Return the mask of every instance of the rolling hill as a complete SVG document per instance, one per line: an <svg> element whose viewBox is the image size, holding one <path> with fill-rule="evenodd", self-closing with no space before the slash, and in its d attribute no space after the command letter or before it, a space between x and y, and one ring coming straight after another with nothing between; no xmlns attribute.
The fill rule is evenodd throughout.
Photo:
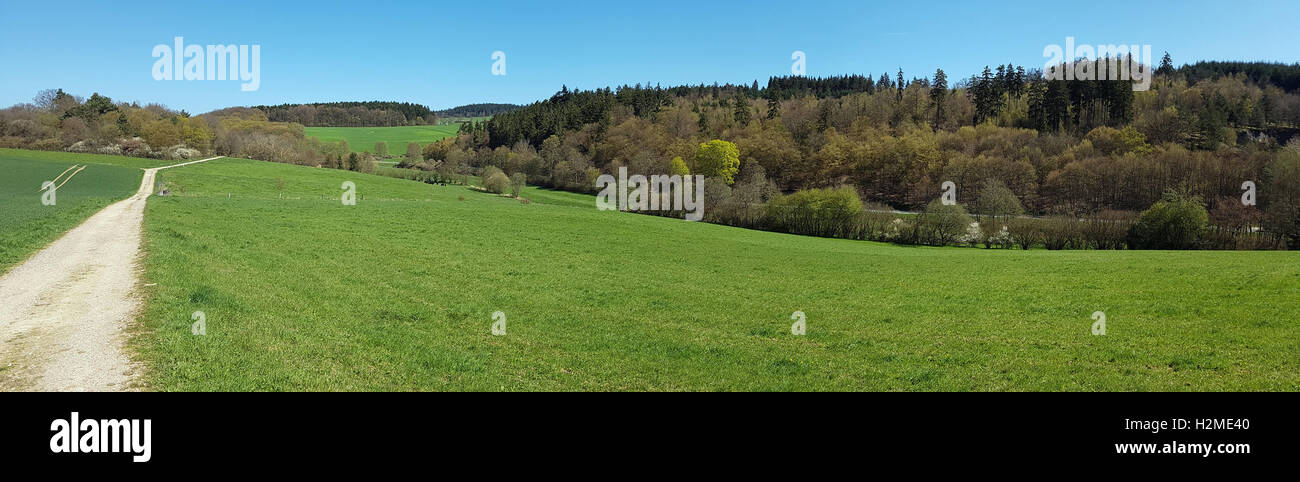
<svg viewBox="0 0 1300 482"><path fill-rule="evenodd" d="M133 346L148 364L150 388L162 390L1300 390L1300 329L1292 315L1300 310L1300 258L1289 252L1031 251L912 247L771 233L650 216L597 211L586 196L527 188L530 203L456 186L436 186L370 175L237 159L221 159L168 172L179 194L149 201L145 223L147 302ZM190 335L191 315L206 313L207 336ZM1104 337L1091 334L1093 312L1104 312L1108 325ZM356 206L339 202L345 180L356 184ZM807 335L790 332L795 311L806 314ZM497 311L507 321L504 337L491 334Z"/></svg>

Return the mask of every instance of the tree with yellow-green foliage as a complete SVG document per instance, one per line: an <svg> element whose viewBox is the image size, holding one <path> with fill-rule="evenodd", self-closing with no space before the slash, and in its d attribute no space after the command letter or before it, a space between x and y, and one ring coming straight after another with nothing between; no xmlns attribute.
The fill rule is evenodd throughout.
<svg viewBox="0 0 1300 482"><path fill-rule="evenodd" d="M680 156L675 156L670 162L670 175L679 175L684 177L690 175L690 170Z"/></svg>
<svg viewBox="0 0 1300 482"><path fill-rule="evenodd" d="M180 143L182 139L180 129L171 120L159 119L146 122L141 129L141 136L153 149L160 149Z"/></svg>
<svg viewBox="0 0 1300 482"><path fill-rule="evenodd" d="M200 119L191 117L178 117L176 120L176 126L179 131L181 141L188 146L205 152L211 149L213 139L214 135L207 123Z"/></svg>
<svg viewBox="0 0 1300 482"><path fill-rule="evenodd" d="M700 144L696 152L696 173L709 177L719 177L728 184L733 184L735 175L739 169L739 151L735 144L727 141L716 139Z"/></svg>

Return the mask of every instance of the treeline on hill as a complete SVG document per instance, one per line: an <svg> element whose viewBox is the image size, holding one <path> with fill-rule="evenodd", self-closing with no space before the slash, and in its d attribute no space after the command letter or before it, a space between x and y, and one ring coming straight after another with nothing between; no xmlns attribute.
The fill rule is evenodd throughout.
<svg viewBox="0 0 1300 482"><path fill-rule="evenodd" d="M116 102L97 93L87 99L69 94L60 89L40 91L32 103L21 104L0 110L0 147L54 150L172 159L191 159L213 154L368 172L375 171L376 158L370 153L352 153L346 142L326 143L305 135L303 124L271 121L263 110L244 107L228 108L196 116L159 105ZM406 146L407 152L418 155L418 143Z"/></svg>
<svg viewBox="0 0 1300 482"><path fill-rule="evenodd" d="M59 88L39 92L32 103L15 105L0 111L0 147L87 152L155 158L194 158L214 148L215 133L208 124L182 111L178 112L157 104L115 103L108 97L95 93L88 99L68 94Z"/></svg>
<svg viewBox="0 0 1300 482"><path fill-rule="evenodd" d="M480 103L460 106L435 112L440 118L457 118L488 117L518 109L523 106L514 104L492 103Z"/></svg>
<svg viewBox="0 0 1300 482"><path fill-rule="evenodd" d="M194 117L162 106L120 103L95 93L88 100L57 90L41 91L33 102L0 110L0 146L183 159L214 154L379 173L436 182L464 182L466 176L500 168L512 180L522 174L528 183L590 193L599 174L617 174L619 166L640 174L692 173L706 176L705 221L804 234L912 243L1061 248L1277 248L1300 243L1300 96L1278 84L1294 77L1300 66L1173 67L1167 55L1150 90L1136 93L1122 81L1044 81L1039 73L1010 65L991 69L951 85L941 69L928 78L849 76L825 78L775 77L760 85L637 86L574 92L564 87L551 98L482 122L463 124L459 135L427 146L407 145L409 169L376 169L373 155L351 153L345 142L325 143L304 134L303 123L275 121L261 108L229 108ZM946 181L954 183L957 206L936 202ZM1254 204L1242 204L1245 183ZM891 215L893 208L916 214ZM1202 73L1224 68L1222 76Z"/></svg>
<svg viewBox="0 0 1300 482"><path fill-rule="evenodd" d="M1149 91L1133 92L1131 81L1048 81L1037 71L1009 65L992 68L951 85L941 69L928 78L849 76L825 78L774 77L764 89L755 84L672 87L627 86L584 91L562 89L551 98L479 123L463 125L459 136L426 146L417 168L433 171L471 173L489 167L525 174L529 183L582 192L594 191L594 178L627 167L631 173L666 174L678 158L693 173L707 176L706 220L748 227L820 235L934 244L997 240L989 245L1027 245L1055 248L1136 248L1140 247L1273 248L1300 241L1300 141L1291 141L1300 125L1300 96L1272 83L1252 81L1246 71L1189 80L1198 67L1173 68L1167 57ZM717 139L736 146L737 159L701 166L701 144ZM1159 222L1190 227L1194 243L1153 221L1156 209L1178 215ZM956 184L959 206L935 205L945 181ZM1255 183L1254 205L1242 205L1243 182ZM879 220L872 220L894 209L919 213ZM1299 66L1268 74L1268 79L1284 79ZM973 214L980 226L961 225Z"/></svg>
<svg viewBox="0 0 1300 482"><path fill-rule="evenodd" d="M1289 65L1280 63L1252 62L1201 61L1194 64L1186 65L1178 69L1178 73L1189 82L1193 83L1212 78L1224 76L1244 75L1247 80L1258 85L1274 85L1288 92L1294 93L1300 89L1300 64L1293 64Z"/></svg>
<svg viewBox="0 0 1300 482"><path fill-rule="evenodd" d="M437 125L438 115L424 105L410 103L370 101L368 102L344 102L301 104L284 104L272 106L255 106L251 108L262 111L271 122L290 122L309 127L383 127L417 125Z"/></svg>

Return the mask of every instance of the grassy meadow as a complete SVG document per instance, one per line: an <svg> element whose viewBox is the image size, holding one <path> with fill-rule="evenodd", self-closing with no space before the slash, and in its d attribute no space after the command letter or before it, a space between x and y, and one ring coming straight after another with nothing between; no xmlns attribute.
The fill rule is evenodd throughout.
<svg viewBox="0 0 1300 482"><path fill-rule="evenodd" d="M387 142L390 155L404 156L408 142L417 142L422 146L457 134L459 125L435 125L429 126L367 127L305 127L306 136L315 136L323 142L335 142L346 139L352 152L374 152L376 143Z"/></svg>
<svg viewBox="0 0 1300 482"><path fill-rule="evenodd" d="M154 167L169 162L126 157L7 149L0 151L0 202L0 253L0 273L6 272L107 205L130 196L139 188L144 167ZM55 204L49 207L42 204L42 182L51 181L73 165L86 165L85 169L75 174L55 192Z"/></svg>
<svg viewBox="0 0 1300 482"><path fill-rule="evenodd" d="M597 211L589 196L527 188L529 203L455 186L437 186L371 175L228 158L166 172L178 195L150 199L145 222L147 303L131 346L147 364L148 385L161 390L1300 390L1300 254L1288 252L1033 251L914 247L763 232L642 215ZM343 181L357 184L358 205L344 207L339 200ZM207 336L190 335L191 313L205 312ZM791 335L791 314L807 313L807 335ZM1095 310L1107 315L1106 336L1090 334ZM490 334L496 310L506 314L506 335Z"/></svg>
<svg viewBox="0 0 1300 482"><path fill-rule="evenodd" d="M442 117L438 119L439 125L452 125L458 127L457 124L465 122L483 122L491 119L493 116L475 116L473 117Z"/></svg>

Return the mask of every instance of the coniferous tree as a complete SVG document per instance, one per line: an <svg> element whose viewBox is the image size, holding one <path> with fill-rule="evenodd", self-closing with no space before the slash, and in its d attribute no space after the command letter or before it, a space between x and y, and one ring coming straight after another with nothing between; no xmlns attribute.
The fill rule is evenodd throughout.
<svg viewBox="0 0 1300 482"><path fill-rule="evenodd" d="M997 117L1001 109L1002 101L997 81L990 68L986 66L980 76L972 80L970 89L973 96L976 112L976 117L975 121L977 124L989 119Z"/></svg>
<svg viewBox="0 0 1300 482"><path fill-rule="evenodd" d="M752 115L748 101L745 97L738 94L734 102L735 106L733 117L737 124L741 127L747 126L751 120Z"/></svg>
<svg viewBox="0 0 1300 482"><path fill-rule="evenodd" d="M943 104L947 94L947 81L945 72L941 68L936 70L930 89L929 95L932 102L935 106L935 114L934 127L937 128L941 125L943 118Z"/></svg>
<svg viewBox="0 0 1300 482"><path fill-rule="evenodd" d="M1166 76L1174 73L1174 69L1171 57L1169 53L1165 51L1158 68L1154 71L1156 75Z"/></svg>
<svg viewBox="0 0 1300 482"><path fill-rule="evenodd" d="M1041 81L1028 84L1025 89L1028 107L1027 116L1027 121L1030 127L1036 130L1043 131L1048 129L1046 111L1046 82Z"/></svg>
<svg viewBox="0 0 1300 482"><path fill-rule="evenodd" d="M1014 93L1018 99L1023 95L1026 83L1026 75L1023 66L1016 67L1014 89Z"/></svg>
<svg viewBox="0 0 1300 482"><path fill-rule="evenodd" d="M1009 82L1007 78L1007 69L1005 65L999 65L996 70L994 86L994 93L995 97L1001 97L1001 94L1009 90Z"/></svg>
<svg viewBox="0 0 1300 482"><path fill-rule="evenodd" d="M1055 131L1065 130L1070 127L1070 115L1071 96L1067 81L1048 81L1044 98L1044 113L1048 129Z"/></svg>
<svg viewBox="0 0 1300 482"><path fill-rule="evenodd" d="M780 116L780 102L775 95L770 95L767 100L767 119L774 119Z"/></svg>
<svg viewBox="0 0 1300 482"><path fill-rule="evenodd" d="M897 87L896 100L901 103L903 98L903 94L905 87L903 73L902 69L900 68L897 75Z"/></svg>

